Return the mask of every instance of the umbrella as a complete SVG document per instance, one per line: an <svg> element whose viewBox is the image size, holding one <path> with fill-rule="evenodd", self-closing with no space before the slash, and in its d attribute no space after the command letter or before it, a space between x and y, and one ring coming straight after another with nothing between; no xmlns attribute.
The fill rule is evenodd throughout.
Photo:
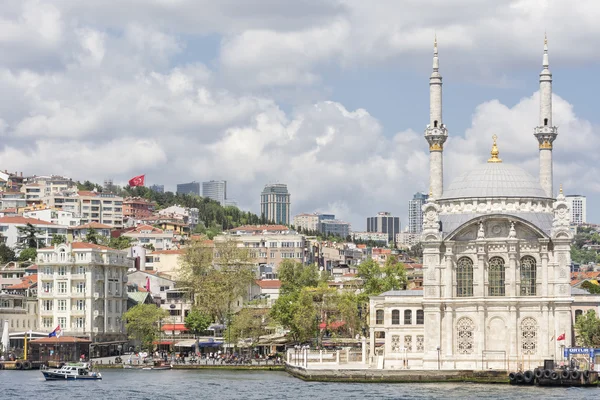
<svg viewBox="0 0 600 400"><path fill-rule="evenodd" d="M8 324L9 320L4 320L2 336L2 346L3 352L8 352L10 343L9 340Z"/></svg>

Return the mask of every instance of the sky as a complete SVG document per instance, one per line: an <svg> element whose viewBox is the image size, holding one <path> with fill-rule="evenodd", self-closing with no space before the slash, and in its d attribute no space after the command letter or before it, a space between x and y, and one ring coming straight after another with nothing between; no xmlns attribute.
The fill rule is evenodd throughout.
<svg viewBox="0 0 600 400"><path fill-rule="evenodd" d="M548 37L550 65L554 80L554 122L560 132L554 144L555 189L562 183L565 193L588 196L588 221L600 223L599 113L598 105L600 54L600 2L593 0L401 0L121 0L117 2L94 0L28 1L1 2L0 13L0 168L30 174L59 174L100 183L109 177L122 186L133 176L146 174L146 185L161 184L173 192L177 183L227 180L229 197L237 201L241 209L259 213L259 194L267 183L287 183L291 195L292 215L304 212L329 212L351 223L353 231L366 229L366 218L384 210L399 216L405 227L409 200L416 191L428 192L428 146L422 135L429 119L429 89L434 35L439 43L440 71L444 79L443 118L450 134L444 150L445 183L488 160L492 134L497 134L501 158L538 176L538 144L532 133L538 121L538 83L545 31Z"/></svg>

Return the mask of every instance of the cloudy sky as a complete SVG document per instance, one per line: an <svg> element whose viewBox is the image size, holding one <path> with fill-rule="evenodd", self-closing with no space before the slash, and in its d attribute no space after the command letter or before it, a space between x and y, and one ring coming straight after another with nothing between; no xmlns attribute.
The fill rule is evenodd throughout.
<svg viewBox="0 0 600 400"><path fill-rule="evenodd" d="M566 192L588 195L588 219L600 223L600 170L598 162L600 152L598 103L600 55L600 4L595 0L385 0L122 0L113 2L96 0L24 1L1 2L0 9L0 168L32 174L64 174L75 179L101 182L107 177L122 185L134 175L146 174L147 184L160 183L172 191L179 182L227 179L229 196L237 200L241 208L258 213L259 193L267 182L287 183L292 196L292 213L324 211L352 222L354 230L365 229L365 217L384 210L399 215L406 224L407 204L415 191L428 191L428 147L422 135L428 120L428 88L434 32L438 38L441 70L444 80L444 118L450 137L445 148L445 182L488 159L492 134L498 134L501 157L538 175L537 144L532 132L538 117L538 76L541 66L544 31L548 33L551 70L554 76L554 123L560 128L555 147L555 186L562 182Z"/></svg>

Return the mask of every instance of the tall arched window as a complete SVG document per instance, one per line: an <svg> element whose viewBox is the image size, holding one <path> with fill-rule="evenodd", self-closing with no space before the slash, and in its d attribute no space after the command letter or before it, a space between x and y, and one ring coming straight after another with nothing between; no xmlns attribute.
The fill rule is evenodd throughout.
<svg viewBox="0 0 600 400"><path fill-rule="evenodd" d="M375 323L379 325L383 324L384 322L384 311L382 310L376 310L376 319Z"/></svg>
<svg viewBox="0 0 600 400"><path fill-rule="evenodd" d="M404 313L404 325L411 325L412 323L412 311L410 310L405 310Z"/></svg>
<svg viewBox="0 0 600 400"><path fill-rule="evenodd" d="M520 272L521 286L521 295L526 296L536 296L536 261L534 257L528 256L524 256L521 260Z"/></svg>
<svg viewBox="0 0 600 400"><path fill-rule="evenodd" d="M575 320L576 322L578 318L583 314L583 310L579 309L576 309L575 312Z"/></svg>
<svg viewBox="0 0 600 400"><path fill-rule="evenodd" d="M400 323L400 311L398 310L392 310L392 325L399 325Z"/></svg>
<svg viewBox="0 0 600 400"><path fill-rule="evenodd" d="M521 325L521 329L522 355L533 355L536 353L537 343L537 325L536 321L532 318L529 317L522 320Z"/></svg>
<svg viewBox="0 0 600 400"><path fill-rule="evenodd" d="M488 277L488 288L489 296L505 296L505 270L504 259L500 257L493 257L489 260Z"/></svg>
<svg viewBox="0 0 600 400"><path fill-rule="evenodd" d="M422 310L417 310L416 315L416 324L420 325L424 324L424 311Z"/></svg>
<svg viewBox="0 0 600 400"><path fill-rule="evenodd" d="M467 257L461 257L457 263L456 280L457 278L457 297L469 297L473 296L473 263L471 259Z"/></svg>
<svg viewBox="0 0 600 400"><path fill-rule="evenodd" d="M458 354L472 354L474 351L474 332L475 326L472 320L467 317L463 317L458 320L456 325L457 333L457 350Z"/></svg>

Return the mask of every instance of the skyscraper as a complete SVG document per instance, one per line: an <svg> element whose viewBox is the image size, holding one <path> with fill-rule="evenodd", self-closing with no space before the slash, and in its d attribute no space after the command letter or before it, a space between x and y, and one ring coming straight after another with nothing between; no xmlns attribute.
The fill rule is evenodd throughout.
<svg viewBox="0 0 600 400"><path fill-rule="evenodd" d="M177 194L190 194L200 196L200 185L199 183L194 181L194 182L189 183L177 184L177 188L176 190Z"/></svg>
<svg viewBox="0 0 600 400"><path fill-rule="evenodd" d="M223 180L216 181L212 180L210 181L202 183L202 196L207 197L213 200L219 202L223 207L227 198L227 182Z"/></svg>
<svg viewBox="0 0 600 400"><path fill-rule="evenodd" d="M409 211L408 215L409 221L409 233L422 233L423 217L422 207L427 200L429 196L420 192L414 193L413 199L409 201Z"/></svg>
<svg viewBox="0 0 600 400"><path fill-rule="evenodd" d="M577 225L582 224L587 222L587 206L586 197L581 195L567 195L566 200L569 206L570 210L570 223Z"/></svg>
<svg viewBox="0 0 600 400"><path fill-rule="evenodd" d="M158 193L164 193L164 185L155 184L150 186L150 190L151 190Z"/></svg>
<svg viewBox="0 0 600 400"><path fill-rule="evenodd" d="M287 189L287 184L266 184L261 194L261 214L265 217L268 222L279 224L288 225L290 224L290 195Z"/></svg>
<svg viewBox="0 0 600 400"><path fill-rule="evenodd" d="M388 212L380 212L374 217L367 217L367 232L372 232L387 233L388 237L388 242L396 242L396 234L400 232L400 222L399 217L394 217Z"/></svg>

